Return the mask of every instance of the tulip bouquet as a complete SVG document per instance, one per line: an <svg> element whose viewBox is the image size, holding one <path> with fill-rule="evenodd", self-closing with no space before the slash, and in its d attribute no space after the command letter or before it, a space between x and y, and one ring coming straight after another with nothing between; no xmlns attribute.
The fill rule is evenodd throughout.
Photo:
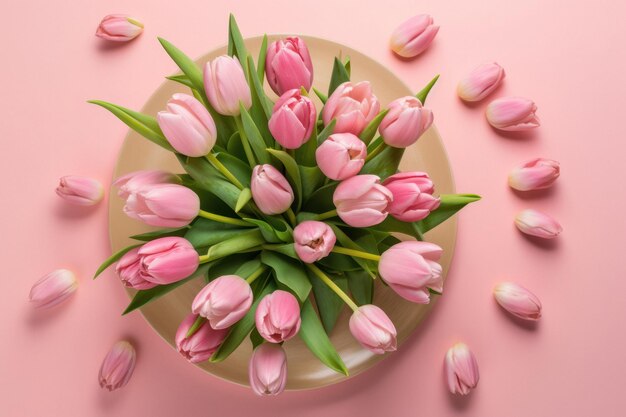
<svg viewBox="0 0 626 417"><path fill-rule="evenodd" d="M313 87L314 71L307 46L299 37L290 37L269 43L266 36L256 63L247 51L234 17L230 16L228 54L206 63L203 70L168 41L159 41L183 72L168 78L189 88L190 94L176 93L155 117L102 101L92 102L107 109L141 135L176 155L185 173L175 174L159 171L137 171L117 179L118 194L124 199L126 215L161 229L132 237L141 243L120 250L103 263L95 276L117 261L116 271L125 285L138 290L125 313L138 308L192 279L205 279L207 284L196 296L176 334L176 347L189 362L222 361L248 337L254 347L249 370L250 384L257 394L277 394L285 388L287 364L283 343L298 334L314 355L331 368L347 375L347 369L329 339L344 302L353 311L349 324L350 331L363 347L379 355L396 349L396 329L382 309L373 304L374 281L380 279L401 297L419 304L429 303L432 294L442 293L441 247L423 240L424 234L479 197L474 195L434 195L434 184L425 172L397 172L405 148L417 141L433 122L433 113L423 105L437 77L415 96L397 98L383 111L368 82L350 82L350 61L336 58L327 94ZM263 88L264 78L279 98L273 102ZM322 102L319 115L311 91Z"/></svg>

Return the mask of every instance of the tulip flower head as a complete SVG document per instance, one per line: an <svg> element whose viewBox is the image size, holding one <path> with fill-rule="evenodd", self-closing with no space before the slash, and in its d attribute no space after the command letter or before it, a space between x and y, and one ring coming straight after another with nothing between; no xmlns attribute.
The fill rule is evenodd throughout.
<svg viewBox="0 0 626 417"><path fill-rule="evenodd" d="M310 55L307 47L304 41L298 37L288 37L271 43L267 49L266 62L266 72L269 85L276 94L281 95L287 91L293 89L299 89L302 87L309 91L312 85L313 79L313 67Z"/></svg>
<svg viewBox="0 0 626 417"><path fill-rule="evenodd" d="M328 99L322 111L322 118L325 125L330 124L333 119L337 120L334 129L334 133L351 133L355 135L359 135L371 120L377 115L380 110L380 104L377 98L372 92L370 83L366 81L356 83L352 82L346 82L338 86Z"/></svg>
<svg viewBox="0 0 626 417"><path fill-rule="evenodd" d="M367 147L363 141L358 137L351 133L336 133L328 137L316 150L316 159L319 169L329 178L335 180L344 180L358 174L364 165L367 155Z"/></svg>
<svg viewBox="0 0 626 417"><path fill-rule="evenodd" d="M59 185L56 190L57 195L73 205L84 206L92 206L97 204L103 199L104 193L104 188L100 182L92 178L81 176L69 175L60 178Z"/></svg>
<svg viewBox="0 0 626 417"><path fill-rule="evenodd" d="M446 354L444 364L444 369L449 390L453 394L466 395L477 386L479 379L479 373L477 361L475 357L468 347L463 343L457 343L449 349Z"/></svg>
<svg viewBox="0 0 626 417"><path fill-rule="evenodd" d="M343 181L338 185L333 195L333 201L336 208L338 216L347 224L354 227L369 227L381 223L387 217L389 206L393 200L393 195L387 188L380 184L380 180L378 176L374 175L357 175Z"/></svg>
<svg viewBox="0 0 626 417"><path fill-rule="evenodd" d="M502 82L505 76L504 70L498 63L492 62L479 66L459 82L457 89L458 96L463 100L469 102L474 102L482 100L493 92Z"/></svg>
<svg viewBox="0 0 626 417"><path fill-rule="evenodd" d="M144 25L136 19L131 17L119 14L112 14L104 17L100 23L95 34L96 36L109 41L120 42L127 42L139 36L143 31Z"/></svg>
<svg viewBox="0 0 626 417"><path fill-rule="evenodd" d="M157 170L142 170L129 173L120 177L112 184L118 188L118 194L121 198L126 199L132 194L139 192L142 188L158 184L175 184L180 183L180 177L174 174L168 172Z"/></svg>
<svg viewBox="0 0 626 417"><path fill-rule="evenodd" d="M300 328L301 321L300 316L300 307L297 299L289 292L280 290L276 290L262 298L256 310L255 315L256 328L261 336L270 343L280 343L290 339L297 334Z"/></svg>
<svg viewBox="0 0 626 417"><path fill-rule="evenodd" d="M37 308L45 309L53 307L63 302L73 295L78 286L78 282L73 272L66 269L58 269L47 274L38 280L31 288L29 296L29 301Z"/></svg>
<svg viewBox="0 0 626 417"><path fill-rule="evenodd" d="M494 128L505 131L524 131L539 127L540 123L539 119L536 115L537 107L533 101L525 98L513 97L507 97L494 100L487 106L486 113L486 117L488 121Z"/></svg>
<svg viewBox="0 0 626 417"><path fill-rule="evenodd" d="M306 263L312 263L316 262L330 254L336 242L336 236L330 226L325 223L318 221L304 221L296 226L293 233L294 239L294 248L299 258Z"/></svg>
<svg viewBox="0 0 626 417"><path fill-rule="evenodd" d="M293 189L285 177L274 167L268 164L254 166L251 181L251 192L254 201L262 212L269 215L282 213L288 210L294 199Z"/></svg>
<svg viewBox="0 0 626 417"><path fill-rule="evenodd" d="M393 175L386 179L383 184L393 195L393 200L389 206L389 213L396 219L406 222L413 222L421 220L427 217L430 213L439 207L440 201L438 197L433 196L434 190L434 186L432 181L426 173L420 172L406 172Z"/></svg>
<svg viewBox="0 0 626 417"><path fill-rule="evenodd" d="M538 190L548 188L554 184L560 174L560 163L554 160L542 158L536 158L520 166L513 169L509 175L508 184L514 189L521 191L527 191Z"/></svg>
<svg viewBox="0 0 626 417"><path fill-rule="evenodd" d="M547 214L533 209L526 209L518 213L515 219L515 224L522 233L544 239L554 239L562 232L563 228L556 220Z"/></svg>
<svg viewBox="0 0 626 417"><path fill-rule="evenodd" d="M498 304L507 311L513 315L521 319L531 321L537 321L541 317L542 305L538 297L527 289L517 284L509 282L505 282L497 285L493 291L494 296Z"/></svg>
<svg viewBox="0 0 626 417"><path fill-rule="evenodd" d="M389 111L383 119L379 127L380 134L387 145L398 148L405 148L415 143L432 124L434 119L433 112L429 109L424 107L418 98L407 96L394 100L389 106Z"/></svg>
<svg viewBox="0 0 626 417"><path fill-rule="evenodd" d="M390 49L401 57L408 58L416 57L429 47L439 30L439 26L435 26L432 16L425 14L421 14L412 17L404 22L394 30L391 36L390 43Z"/></svg>
<svg viewBox="0 0 626 417"><path fill-rule="evenodd" d="M225 329L231 326L242 318L248 311L252 305L253 297L252 291L249 284L242 278L236 275L224 275L213 280L202 289L196 296L192 304L192 312L206 318L213 329Z"/></svg>
<svg viewBox="0 0 626 417"><path fill-rule="evenodd" d="M136 355L134 347L128 341L120 341L115 344L107 354L102 363L99 373L99 382L101 387L111 391L124 387L129 381L134 371L136 359Z"/></svg>
<svg viewBox="0 0 626 417"><path fill-rule="evenodd" d="M245 109L249 109L252 104L250 88L247 83L245 75L240 63L236 58L224 55L204 64L204 86L207 97L212 107L220 114L230 116L238 116L240 113L240 103Z"/></svg>
<svg viewBox="0 0 626 417"><path fill-rule="evenodd" d="M187 337L187 334L196 321L199 315L193 314L189 314L181 324L176 333L175 340L178 351L191 363L199 363L209 359L213 353L217 350L228 334L228 329L222 329L216 330L211 327L207 321L201 324L199 328L191 335Z"/></svg>
<svg viewBox="0 0 626 417"><path fill-rule="evenodd" d="M173 228L186 226L197 216L200 210L200 200L196 193L190 189L181 185L175 184L156 184L156 185L144 187L135 193L129 195L124 206L124 211L129 217L140 220L149 225L161 227Z"/></svg>
<svg viewBox="0 0 626 417"><path fill-rule="evenodd" d="M395 351L397 347L397 332L394 325L382 309L372 304L361 306L353 313L349 321L349 327L352 334L362 346L376 354L383 354L389 351Z"/></svg>
<svg viewBox="0 0 626 417"><path fill-rule="evenodd" d="M276 141L285 148L290 149L296 149L303 145L310 138L315 125L317 116L316 109L312 101L307 97L302 95L299 89L294 89L284 92L274 106L273 113L268 124L269 129Z"/></svg>
<svg viewBox="0 0 626 417"><path fill-rule="evenodd" d="M280 344L262 343L254 351L250 359L249 366L249 378L250 386L257 395L262 396L270 396L277 395L283 392L285 388L287 376L287 362L286 353Z"/></svg>

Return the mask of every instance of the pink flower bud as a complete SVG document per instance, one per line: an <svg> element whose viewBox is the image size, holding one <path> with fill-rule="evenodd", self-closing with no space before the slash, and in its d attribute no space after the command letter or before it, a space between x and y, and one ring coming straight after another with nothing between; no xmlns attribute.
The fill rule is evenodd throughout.
<svg viewBox="0 0 626 417"><path fill-rule="evenodd" d="M397 219L406 222L413 222L421 220L425 218L440 205L440 199L432 195L434 191L434 185L427 173L419 172L406 172L396 174L389 177L384 181L383 185L388 188L393 195L393 200L388 208L390 214Z"/></svg>
<svg viewBox="0 0 626 417"><path fill-rule="evenodd" d="M158 285L164 285L179 281L191 275L197 268L199 264L199 255L188 240L180 237L165 237L156 239L126 253L117 263L116 271L125 285L135 289L148 289Z"/></svg>
<svg viewBox="0 0 626 417"><path fill-rule="evenodd" d="M369 227L383 222L387 216L389 206L393 200L393 195L388 189L379 183L380 181L379 177L375 175L357 175L341 182L336 189L333 196L333 202L337 210L339 217L347 224L354 227Z"/></svg>
<svg viewBox="0 0 626 417"><path fill-rule="evenodd" d="M175 337L176 345L179 352L191 363L198 363L207 360L219 347L224 340L228 333L228 329L222 329L216 330L212 328L207 321L204 321L196 331L191 336L187 337L187 334L199 316L195 314L189 314L181 324L177 330Z"/></svg>
<svg viewBox="0 0 626 417"><path fill-rule="evenodd" d="M237 59L226 55L223 55L205 64L204 71L204 86L207 97L212 107L219 113L223 115L236 116L240 114L239 102L244 108L249 109L252 103L250 89L247 83L246 78L240 63Z"/></svg>
<svg viewBox="0 0 626 417"><path fill-rule="evenodd" d="M294 243L294 248L299 258L306 263L313 263L329 255L333 248L336 242L336 237L332 229L325 223L318 221L304 221L296 226L293 231Z"/></svg>
<svg viewBox="0 0 626 417"><path fill-rule="evenodd" d="M552 239L558 236L563 230L561 225L554 219L550 216L537 210L531 209L527 209L518 213L515 219L515 223L518 229L525 234L545 239Z"/></svg>
<svg viewBox="0 0 626 417"><path fill-rule="evenodd" d="M268 124L269 130L279 144L288 149L296 149L303 145L310 137L316 124L316 108L309 98L301 94L300 90L296 89L292 89L285 92L274 105L273 112Z"/></svg>
<svg viewBox="0 0 626 417"><path fill-rule="evenodd" d="M505 76L504 70L498 63L492 62L481 65L476 68L464 78L459 83L457 87L457 95L463 100L469 102L474 102L482 100L493 92L501 83Z"/></svg>
<svg viewBox="0 0 626 417"><path fill-rule="evenodd" d="M313 67L307 46L303 40L298 37L289 37L272 42L268 48L266 58L266 72L269 85L276 94L281 95L288 90L304 87L307 91L311 88L313 80Z"/></svg>
<svg viewBox="0 0 626 417"><path fill-rule="evenodd" d="M379 273L386 283L400 296L410 301L421 304L427 304L431 301L429 289L441 293L443 289L442 267L437 261L441 258L442 248L432 243L420 241L404 241L393 246L383 253L379 262Z"/></svg>
<svg viewBox="0 0 626 417"><path fill-rule="evenodd" d="M353 313L349 321L349 327L352 334L361 344L364 347L376 354L383 354L389 351L395 351L397 346L397 342L396 338L397 334L395 327L392 322L382 309L372 304L361 306Z"/></svg>
<svg viewBox="0 0 626 417"><path fill-rule="evenodd" d="M336 119L336 124L334 128L334 133L352 133L358 136L367 125L378 113L380 109L380 104L377 98L372 92L370 83L366 81L356 83L352 82L346 82L338 86L328 99L322 111L322 118L325 125L327 125L334 119Z"/></svg>
<svg viewBox="0 0 626 417"><path fill-rule="evenodd" d="M336 133L328 137L316 150L316 160L321 171L329 178L335 180L344 180L359 173L364 165L367 154L367 147L364 142L352 133Z"/></svg>
<svg viewBox="0 0 626 417"><path fill-rule="evenodd" d="M297 299L289 292L280 290L276 290L262 298L255 312L255 319L256 327L260 335L266 340L272 343L280 343L290 339L298 333L301 324L300 313L300 307Z"/></svg>
<svg viewBox="0 0 626 417"><path fill-rule="evenodd" d="M118 341L107 354L102 363L99 373L99 382L101 387L111 391L124 387L130 379L134 371L136 360L136 355L134 347L128 341Z"/></svg>
<svg viewBox="0 0 626 417"><path fill-rule="evenodd" d="M496 129L507 131L523 131L539 127L540 122L536 114L537 107L533 101L528 99L516 97L507 97L494 100L487 106L486 113L486 117L489 123Z"/></svg>
<svg viewBox="0 0 626 417"><path fill-rule="evenodd" d="M198 196L190 189L181 185L173 184L158 184L153 186L143 187L137 192L128 196L124 207L124 211L129 217L140 220L149 225L163 227L173 228L185 226L191 222L197 215L200 209L200 201Z"/></svg>
<svg viewBox="0 0 626 417"><path fill-rule="evenodd" d="M164 171L154 170L144 170L140 171L135 171L120 177L112 184L118 188L118 194L121 198L126 199L132 194L134 194L144 187L159 184L176 183L180 183L180 178L176 175Z"/></svg>
<svg viewBox="0 0 626 417"><path fill-rule="evenodd" d="M73 295L78 286L78 283L75 276L71 271L64 269L60 269L51 272L38 280L31 288L29 296L29 300L35 307L45 309L58 305Z"/></svg>
<svg viewBox="0 0 626 417"><path fill-rule="evenodd" d="M71 204L83 206L91 206L97 204L103 199L104 191L102 184L96 180L88 177L69 175L60 178L59 185L56 190L56 194Z"/></svg>
<svg viewBox="0 0 626 417"><path fill-rule="evenodd" d="M477 386L479 379L479 374L478 365L475 357L466 344L459 342L452 346L446 353L444 364L444 371L446 375L447 384L451 393L454 394L466 395Z"/></svg>
<svg viewBox="0 0 626 417"><path fill-rule="evenodd" d="M249 284L242 278L236 275L224 275L213 280L202 289L196 296L192 304L192 312L206 318L213 329L224 329L229 327L241 319L248 311L252 304L253 298L253 294Z"/></svg>
<svg viewBox="0 0 626 417"><path fill-rule="evenodd" d="M401 57L410 58L417 56L427 49L433 40L439 30L439 26L433 25L433 17L427 14L422 14L413 17L407 20L397 27L392 34L390 41L390 48Z"/></svg>
<svg viewBox="0 0 626 417"><path fill-rule="evenodd" d="M513 169L509 175L509 185L513 188L520 191L526 191L544 189L549 187L556 181L560 174L560 165L558 161L542 158L536 158L520 166Z"/></svg>
<svg viewBox="0 0 626 417"><path fill-rule="evenodd" d="M291 186L284 176L275 168L271 164L256 165L253 170L251 181L251 192L254 201L262 212L269 215L283 213L290 207L294 199L293 191Z"/></svg>
<svg viewBox="0 0 626 417"><path fill-rule="evenodd" d="M112 14L104 17L100 23L95 34L97 36L106 40L120 42L127 42L137 37L142 33L144 26L142 23L135 19L121 14Z"/></svg>
<svg viewBox="0 0 626 417"><path fill-rule="evenodd" d="M264 396L277 395L283 392L285 388L287 376L287 360L285 352L281 345L267 343L263 343L255 349L250 359L249 366L249 378L250 386L257 395Z"/></svg>
<svg viewBox="0 0 626 417"><path fill-rule="evenodd" d="M509 282L505 282L497 285L493 291L494 296L498 304L507 311L518 318L531 321L537 321L541 316L542 305L539 299L531 292L525 288L517 284Z"/></svg>
<svg viewBox="0 0 626 417"><path fill-rule="evenodd" d="M209 112L202 103L192 96L176 92L168 102L166 106L167 110L158 112L157 117L158 124L169 142L176 151L184 155L192 157L199 157L204 156L209 153L215 144L217 136L217 132L215 124L212 117Z"/></svg>
<svg viewBox="0 0 626 417"><path fill-rule="evenodd" d="M379 127L379 131L385 143L396 148L405 148L415 143L432 124L434 117L430 109L423 107L422 103L416 98L411 96L407 96L395 100L389 104L389 111L383 119Z"/></svg>

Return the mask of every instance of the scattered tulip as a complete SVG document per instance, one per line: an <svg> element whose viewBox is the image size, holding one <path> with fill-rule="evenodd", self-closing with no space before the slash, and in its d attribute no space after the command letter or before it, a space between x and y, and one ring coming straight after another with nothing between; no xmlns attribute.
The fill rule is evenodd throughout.
<svg viewBox="0 0 626 417"><path fill-rule="evenodd" d="M457 95L463 100L469 102L474 102L482 100L498 88L505 76L504 70L498 63L493 62L482 65L476 68L464 78L459 83L457 87Z"/></svg>
<svg viewBox="0 0 626 417"><path fill-rule="evenodd" d="M367 154L367 147L364 142L352 133L336 133L328 137L316 150L316 159L319 169L329 178L335 180L344 180L358 174L364 165Z"/></svg>
<svg viewBox="0 0 626 417"><path fill-rule="evenodd" d="M540 126L540 122L536 114L537 107L533 101L525 98L513 97L507 97L494 100L487 106L486 113L486 117L488 121L494 128L505 131L520 131L529 130Z"/></svg>
<svg viewBox="0 0 626 417"><path fill-rule="evenodd" d="M288 37L271 43L268 48L266 58L266 72L269 85L276 94L281 95L289 90L304 87L307 91L311 88L313 80L313 67L310 55L307 47L304 41L298 37Z"/></svg>
<svg viewBox="0 0 626 417"><path fill-rule="evenodd" d="M65 269L58 269L40 278L31 288L29 296L29 300L35 307L45 309L58 305L73 295L78 286L78 282L73 272Z"/></svg>
<svg viewBox="0 0 626 417"><path fill-rule="evenodd" d="M175 184L158 184L148 187L142 188L137 192L128 196L124 207L124 211L129 217L140 220L149 225L162 227L173 228L186 226L198 215L200 208L200 200L196 193L190 189L181 185Z"/></svg>
<svg viewBox="0 0 626 417"><path fill-rule="evenodd" d="M389 177L382 183L393 195L393 199L388 208L390 214L395 218L404 222L415 222L424 219L434 210L439 207L440 199L432 195L434 191L434 185L427 173L421 172L402 172Z"/></svg>
<svg viewBox="0 0 626 417"><path fill-rule="evenodd" d="M548 188L556 181L560 174L560 165L558 161L541 158L536 158L520 166L513 169L509 175L508 184L514 189L521 191L528 191Z"/></svg>
<svg viewBox="0 0 626 417"><path fill-rule="evenodd" d="M477 361L475 357L466 344L458 342L447 351L445 358L444 365L448 388L452 394L468 395L470 391L476 387L479 381L479 373Z"/></svg>
<svg viewBox="0 0 626 417"><path fill-rule="evenodd" d="M333 202L337 210L338 216L347 224L353 227L369 227L383 222L387 216L389 206L393 200L393 195L387 188L380 184L380 180L378 176L374 175L357 175L343 181L338 185L333 195Z"/></svg>
<svg viewBox="0 0 626 417"><path fill-rule="evenodd" d="M525 234L545 239L552 239L558 236L563 230L561 225L553 218L547 214L533 209L527 209L518 213L515 219L515 223L518 229Z"/></svg>
<svg viewBox="0 0 626 417"><path fill-rule="evenodd" d="M144 26L142 23L135 19L121 14L112 14L104 17L100 23L95 34L97 36L106 40L120 42L127 42L137 37L142 33Z"/></svg>
<svg viewBox="0 0 626 417"><path fill-rule="evenodd" d="M416 98L411 96L407 96L395 100L390 103L388 112L383 119L379 127L379 131L385 143L393 147L400 148L405 148L415 143L432 124L434 117L430 109L423 107L422 103Z"/></svg>
<svg viewBox="0 0 626 417"><path fill-rule="evenodd" d="M134 371L136 360L136 355L134 347L128 341L118 341L107 354L102 363L99 373L99 382L101 387L111 391L124 387L129 381Z"/></svg>
<svg viewBox="0 0 626 417"><path fill-rule="evenodd" d="M249 366L249 378L250 386L257 395L264 396L278 395L284 391L287 377L287 361L286 354L282 346L277 344L263 343L255 349L250 359Z"/></svg>
<svg viewBox="0 0 626 417"><path fill-rule="evenodd" d="M496 300L500 306L513 315L524 320L537 321L541 316L542 305L537 296L525 288L517 284L509 282L505 282L497 285L494 289L493 293Z"/></svg>
<svg viewBox="0 0 626 417"><path fill-rule="evenodd" d="M240 102L246 110L252 106L251 93L242 67L238 59L225 55L206 63L204 69L204 86L207 97L212 107L219 113L223 115L236 116L240 114Z"/></svg>
<svg viewBox="0 0 626 417"><path fill-rule="evenodd" d="M180 325L176 333L175 340L178 351L191 363L199 363L209 359L211 355L215 352L224 340L228 333L228 329L222 329L216 330L212 328L207 321L204 321L196 331L187 338L187 334L194 324L199 315L193 314L189 314Z"/></svg>
<svg viewBox="0 0 626 417"><path fill-rule="evenodd" d="M390 46L393 51L400 56L406 58L410 58L415 57L420 54L428 48L439 30L439 26L433 25L433 17L427 14L422 14L413 17L407 20L397 27L392 34L390 41Z"/></svg>
<svg viewBox="0 0 626 417"><path fill-rule="evenodd" d="M270 131L277 142L287 149L296 149L303 145L311 136L312 132L315 127L317 115L315 106L309 98L301 94L300 90L295 89L285 91L274 106L273 112L268 125Z"/></svg>
<svg viewBox="0 0 626 417"><path fill-rule="evenodd" d="M333 248L336 242L336 237L332 229L325 223L318 221L304 221L295 227L293 233L295 250L299 258L306 263L314 263L329 255Z"/></svg>
<svg viewBox="0 0 626 417"><path fill-rule="evenodd" d="M104 191L102 184L96 180L88 177L69 175L60 178L59 186L57 187L56 192L59 196L71 204L83 206L92 206L99 203L103 199Z"/></svg>
<svg viewBox="0 0 626 417"><path fill-rule="evenodd" d="M202 289L196 296L192 304L192 312L206 318L213 329L226 329L241 319L248 311L252 304L253 298L253 294L249 284L242 278L236 275L224 275L213 280Z"/></svg>
<svg viewBox="0 0 626 417"><path fill-rule="evenodd" d="M380 109L380 104L377 98L372 92L370 83L366 81L356 83L352 82L346 82L338 86L328 99L322 111L322 118L325 125L327 125L334 119L336 119L336 124L334 128L334 133L352 133L358 136L367 125L378 113Z"/></svg>
<svg viewBox="0 0 626 417"><path fill-rule="evenodd" d="M272 343L280 343L290 339L297 334L300 328L301 321L300 316L300 307L297 299L289 292L280 290L276 290L262 298L255 312L255 318L256 328L261 336L266 340Z"/></svg>
<svg viewBox="0 0 626 417"><path fill-rule="evenodd" d="M269 215L282 213L288 210L294 199L293 189L285 177L274 167L268 164L254 166L251 181L251 192L254 201L262 212Z"/></svg>
<svg viewBox="0 0 626 417"><path fill-rule="evenodd" d="M349 321L349 327L352 334L361 344L364 347L376 354L383 354L389 351L395 351L397 346L397 333L395 327L383 310L372 304L361 306L353 313Z"/></svg>
<svg viewBox="0 0 626 417"><path fill-rule="evenodd" d="M142 188L158 184L180 183L180 177L174 174L168 172L157 170L143 170L129 173L118 178L113 184L114 186L118 187L118 196L124 199L128 199L129 195L137 193Z"/></svg>

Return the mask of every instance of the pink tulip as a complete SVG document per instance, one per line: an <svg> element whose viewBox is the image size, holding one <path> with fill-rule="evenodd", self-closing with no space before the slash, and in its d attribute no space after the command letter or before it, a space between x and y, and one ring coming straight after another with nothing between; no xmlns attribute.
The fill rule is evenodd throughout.
<svg viewBox="0 0 626 417"><path fill-rule="evenodd" d="M276 290L262 298L255 312L255 319L256 327L260 335L266 340L272 343L280 343L290 339L297 334L300 328L301 321L300 316L300 307L297 299L289 292L280 290Z"/></svg>
<svg viewBox="0 0 626 417"><path fill-rule="evenodd" d="M497 284L493 291L494 296L499 305L513 315L524 320L537 321L541 316L542 305L539 299L531 292L525 288L517 284L509 282Z"/></svg>
<svg viewBox="0 0 626 417"><path fill-rule="evenodd" d="M169 142L176 151L184 155L192 157L199 157L204 156L209 153L215 144L217 136L217 132L215 124L211 115L202 103L192 96L180 93L175 93L167 104L167 110L158 112L157 117L158 124Z"/></svg>
<svg viewBox="0 0 626 417"><path fill-rule="evenodd" d="M270 44L267 51L266 60L266 72L269 85L276 94L281 95L288 90L304 87L307 91L311 88L313 80L313 67L307 46L301 38L297 37L287 37L287 38L275 41Z"/></svg>
<svg viewBox="0 0 626 417"><path fill-rule="evenodd" d="M396 338L397 334L395 327L383 310L372 304L361 306L353 313L349 321L349 327L352 334L362 346L376 354L383 354L389 351L395 351L397 346L397 342Z"/></svg>
<svg viewBox="0 0 626 417"><path fill-rule="evenodd" d="M316 150L316 160L321 171L329 178L335 180L343 180L358 174L364 165L367 154L367 147L364 142L352 133L336 133L328 137Z"/></svg>
<svg viewBox="0 0 626 417"><path fill-rule="evenodd" d="M295 89L285 91L274 106L273 112L268 125L270 131L277 142L287 149L296 149L303 145L311 136L313 129L315 128L317 115L315 106L309 98L301 94L300 90Z"/></svg>
<svg viewBox="0 0 626 417"><path fill-rule="evenodd" d="M210 358L212 354L216 351L224 340L228 333L228 329L214 330L205 320L196 331L187 338L187 334L199 316L195 314L189 314L180 325L176 333L175 340L178 351L191 363L200 363Z"/></svg>
<svg viewBox="0 0 626 417"><path fill-rule="evenodd" d="M137 192L129 196L124 207L124 211L129 217L140 220L149 225L162 227L173 228L185 226L191 222L198 214L200 209L200 201L198 196L190 189L181 185L173 184L159 184L142 188Z"/></svg>
<svg viewBox="0 0 626 417"><path fill-rule="evenodd" d="M378 268L381 276L397 294L406 299L415 303L426 304L430 303L430 294L429 289L441 293L443 289L442 267L438 262L443 250L438 246L432 243L420 241L405 241L392 246L381 255Z"/></svg>
<svg viewBox="0 0 626 417"><path fill-rule="evenodd" d="M38 280L31 288L29 296L29 300L35 307L45 309L58 305L73 295L78 286L78 283L75 276L71 271L64 269L60 269L51 272Z"/></svg>
<svg viewBox="0 0 626 417"><path fill-rule="evenodd" d="M434 185L427 173L419 172L406 172L396 174L389 177L384 181L383 185L388 188L393 195L393 199L388 208L390 214L397 219L406 222L415 222L426 218L430 213L439 207L440 199L432 195L434 191Z"/></svg>
<svg viewBox="0 0 626 417"><path fill-rule="evenodd" d="M338 216L347 224L354 227L369 227L383 222L387 216L389 206L393 200L393 195L388 189L379 183L380 179L375 175L357 175L341 182L336 189L333 195L333 202L337 210Z"/></svg>
<svg viewBox="0 0 626 417"><path fill-rule="evenodd" d="M293 189L285 177L275 168L271 164L256 165L253 170L251 181L251 192L254 201L262 212L269 215L283 213L290 207L294 199Z"/></svg>
<svg viewBox="0 0 626 417"><path fill-rule="evenodd" d="M491 94L494 90L498 88L505 76L504 70L498 63L493 62L482 65L476 68L464 78L459 83L457 87L457 95L463 100L469 102L474 102L479 101Z"/></svg>
<svg viewBox="0 0 626 417"><path fill-rule="evenodd" d="M250 386L257 395L264 396L277 395L283 392L285 388L287 376L287 360L285 352L281 345L267 343L263 343L255 349L250 359L249 366L249 378Z"/></svg>
<svg viewBox="0 0 626 417"><path fill-rule="evenodd" d="M477 386L479 379L479 374L478 365L475 357L466 344L459 342L452 346L446 353L444 364L444 369L449 389L452 394L466 395Z"/></svg>
<svg viewBox="0 0 626 417"><path fill-rule="evenodd" d="M156 239L126 253L118 262L116 271L125 285L135 289L148 289L158 285L164 285L176 282L189 276L196 270L199 264L199 255L188 240L180 237L165 237Z"/></svg>
<svg viewBox="0 0 626 417"><path fill-rule="evenodd" d="M496 129L507 131L523 131L539 127L540 122L536 114L537 107L533 101L528 99L516 97L507 97L494 100L488 106L486 110L486 117L489 123Z"/></svg>
<svg viewBox="0 0 626 417"><path fill-rule="evenodd" d="M124 387L129 381L134 371L136 360L136 355L134 347L128 341L118 341L107 354L102 363L99 373L99 382L101 387L111 391Z"/></svg>
<svg viewBox="0 0 626 417"><path fill-rule="evenodd" d="M207 97L212 107L219 113L223 115L236 116L240 114L240 102L247 110L252 106L251 93L242 67L237 59L226 55L223 55L205 64L204 71L204 86Z"/></svg>
<svg viewBox="0 0 626 417"><path fill-rule="evenodd" d="M88 177L69 175L60 178L59 186L57 187L56 192L59 196L71 204L83 206L92 206L99 203L103 199L104 191L102 184L96 180Z"/></svg>
<svg viewBox="0 0 626 417"><path fill-rule="evenodd" d="M536 158L512 170L509 176L509 185L513 188L520 191L526 191L544 189L550 187L556 181L560 174L560 165L558 161L541 158Z"/></svg>
<svg viewBox="0 0 626 417"><path fill-rule="evenodd" d="M180 183L180 178L176 175L164 171L154 170L143 170L129 173L118 178L113 184L114 186L118 187L118 194L121 198L126 199L132 194L139 192L139 190L145 187L159 184L176 183Z"/></svg>
<svg viewBox="0 0 626 417"><path fill-rule="evenodd" d="M336 242L336 237L332 229L325 223L318 221L304 221L296 226L293 231L294 243L294 248L299 258L306 263L313 263L329 255L333 248Z"/></svg>
<svg viewBox="0 0 626 417"><path fill-rule="evenodd" d="M121 14L112 14L104 17L100 23L95 34L97 36L106 40L120 42L127 42L137 37L142 33L144 26L142 23L135 19Z"/></svg>
<svg viewBox="0 0 626 417"><path fill-rule="evenodd" d="M192 304L192 312L206 318L213 329L226 329L241 319L248 311L252 305L253 297L252 291L249 284L242 278L236 275L224 275L213 280L202 289L196 296Z"/></svg>
<svg viewBox="0 0 626 417"><path fill-rule="evenodd" d="M552 217L542 212L532 209L527 209L518 213L515 219L515 223L518 229L525 234L545 239L552 239L558 236L563 230L561 225Z"/></svg>
<svg viewBox="0 0 626 417"><path fill-rule="evenodd" d="M410 58L417 56L427 49L433 40L439 30L439 26L433 25L433 18L427 14L422 14L413 17L407 20L397 27L392 34L390 41L390 48L401 57Z"/></svg>
<svg viewBox="0 0 626 417"><path fill-rule="evenodd" d="M337 88L328 99L322 111L322 118L325 125L327 125L334 119L336 119L336 124L334 128L334 133L352 133L358 136L367 125L378 113L380 109L380 104L377 98L372 92L370 83L366 81L356 83L352 82L346 82L338 86Z"/></svg>
<svg viewBox="0 0 626 417"><path fill-rule="evenodd" d="M385 143L396 148L405 148L415 143L422 135L432 125L434 117L430 109L423 107L422 103L416 98L411 96L407 96L394 100L389 106L389 111L383 119L379 127L379 131Z"/></svg>

